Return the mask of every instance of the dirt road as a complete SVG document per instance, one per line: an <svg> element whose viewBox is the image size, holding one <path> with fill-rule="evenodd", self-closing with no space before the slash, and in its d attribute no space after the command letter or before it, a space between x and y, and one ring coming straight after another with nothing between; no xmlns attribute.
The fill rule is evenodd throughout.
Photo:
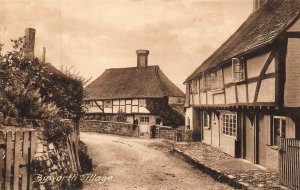
<svg viewBox="0 0 300 190"><path fill-rule="evenodd" d="M149 189L153 190L160 189L181 189L200 189L206 190L210 189L215 190L223 189L221 190L232 189L226 185L218 182L205 174L195 169L191 166L183 161L171 155L163 144L160 139L152 140L139 139L94 133L81 133L81 139L88 147L88 151L97 166L92 174L99 176L98 181L94 180L88 180L84 182L84 189L88 190L109 189Z"/></svg>

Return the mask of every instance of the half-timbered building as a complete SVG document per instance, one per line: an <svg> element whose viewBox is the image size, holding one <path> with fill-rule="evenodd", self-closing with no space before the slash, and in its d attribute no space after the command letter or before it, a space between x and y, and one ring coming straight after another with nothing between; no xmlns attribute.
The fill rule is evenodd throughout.
<svg viewBox="0 0 300 190"><path fill-rule="evenodd" d="M200 140L221 150L233 156L245 159L272 169L278 169L278 138L300 138L300 36L300 22L299 18L300 6L300 0L278 0L260 1L254 0L255 10L230 38L198 67L186 80L186 125L190 125L193 133L198 134Z"/></svg>
<svg viewBox="0 0 300 190"><path fill-rule="evenodd" d="M184 115L183 108L185 100L185 94L173 83L172 83L160 69L159 66L148 66L148 50L137 50L137 67L123 68L117 68L107 69L102 75L92 82L85 88L87 96L85 100L86 108L86 117L91 119L110 120L120 118L126 122L133 123L133 120L137 119L140 126L141 132L149 132L149 126L153 124L159 124L175 126L184 125Z"/></svg>

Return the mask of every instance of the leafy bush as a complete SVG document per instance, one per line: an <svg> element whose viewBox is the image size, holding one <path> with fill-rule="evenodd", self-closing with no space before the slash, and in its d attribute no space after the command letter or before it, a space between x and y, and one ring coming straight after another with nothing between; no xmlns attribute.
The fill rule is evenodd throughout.
<svg viewBox="0 0 300 190"><path fill-rule="evenodd" d="M2 112L5 118L7 116L15 117L21 124L25 119L42 120L46 120L45 135L54 138L58 138L71 131L70 127L65 126L60 122L61 118L67 118L77 123L84 114L82 105L84 93L83 92L83 86L84 80L76 75L66 74L58 70L49 63L43 63L37 58L29 59L25 51L24 37L21 37L16 40L11 40L13 43L13 50L2 54L3 44L0 44L0 112Z"/></svg>

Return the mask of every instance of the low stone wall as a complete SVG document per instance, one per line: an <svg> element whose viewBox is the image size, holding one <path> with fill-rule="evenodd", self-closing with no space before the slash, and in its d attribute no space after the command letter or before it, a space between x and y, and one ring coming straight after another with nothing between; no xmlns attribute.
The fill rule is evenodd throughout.
<svg viewBox="0 0 300 190"><path fill-rule="evenodd" d="M161 126L162 127L158 127L159 133L159 138L167 139L170 140L174 140L175 136L175 134L176 130L172 128L169 128Z"/></svg>
<svg viewBox="0 0 300 190"><path fill-rule="evenodd" d="M137 127L134 131L132 124L121 122L112 122L93 120L85 120L80 122L80 131L85 132L95 132L102 133L119 135L126 136L135 137L139 137L139 130Z"/></svg>
<svg viewBox="0 0 300 190"><path fill-rule="evenodd" d="M76 163L72 154L70 148L74 148L72 147L56 145L54 143L50 142L43 136L41 132L38 132L38 137L36 145L36 152L33 159L33 167L35 170L35 176L33 176L34 180L33 187L37 189L60 189L67 186L69 187L74 185L78 179L76 179L78 174ZM69 180L68 177L73 176L73 178ZM61 178L67 178L65 179L59 179Z"/></svg>

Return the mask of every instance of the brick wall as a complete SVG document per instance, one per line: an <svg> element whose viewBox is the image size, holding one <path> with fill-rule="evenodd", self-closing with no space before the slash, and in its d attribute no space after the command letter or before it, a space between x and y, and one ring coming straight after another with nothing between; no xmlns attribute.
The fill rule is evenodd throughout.
<svg viewBox="0 0 300 190"><path fill-rule="evenodd" d="M135 137L139 137L139 130L138 128L134 129L132 124L121 122L107 122L95 120L85 120L80 123L80 131L87 132L94 132L110 134L114 134L118 135Z"/></svg>
<svg viewBox="0 0 300 190"><path fill-rule="evenodd" d="M296 107L300 106L300 39L292 38L291 37L288 41L287 49L286 64L286 79L285 88L284 95L285 93L284 102L285 106Z"/></svg>

